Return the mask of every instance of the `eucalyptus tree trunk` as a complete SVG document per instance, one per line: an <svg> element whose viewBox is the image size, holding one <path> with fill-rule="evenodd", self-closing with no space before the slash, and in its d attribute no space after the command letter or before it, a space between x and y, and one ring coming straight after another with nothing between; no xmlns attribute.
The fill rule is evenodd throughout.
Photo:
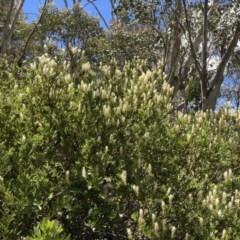
<svg viewBox="0 0 240 240"><path fill-rule="evenodd" d="M223 56L215 74L212 78L211 80L210 78L208 93L207 98L206 105L204 110L209 109L210 109L214 110L217 102L217 100L220 94L221 85L222 85L224 78L224 71L226 67L227 63L232 55L240 37L240 24L239 22L233 33L233 36Z"/></svg>
<svg viewBox="0 0 240 240"><path fill-rule="evenodd" d="M181 0L176 0L176 13L174 17L173 36L173 42L170 55L169 68L167 69L169 69L167 73L168 75L168 81L170 85L174 87L174 96L178 90L180 83L181 79L179 79L176 74L179 62L180 62L180 58L181 54L180 53L181 45L181 41L182 33L180 20L182 16L182 5Z"/></svg>
<svg viewBox="0 0 240 240"><path fill-rule="evenodd" d="M11 40L13 34L22 9L25 0L9 0L8 5L7 7L6 1L2 0L0 2L1 6L2 5L3 9L5 5L7 8L7 13L6 18L3 24L3 32L0 41L0 57L4 55L6 52L10 44Z"/></svg>
<svg viewBox="0 0 240 240"><path fill-rule="evenodd" d="M201 86L201 90L202 110L204 111L211 110L215 110L216 105L218 97L220 96L220 92L221 86L224 80L224 73L227 64L229 60L233 53L238 41L240 38L240 23L238 23L236 27L233 26L233 32L232 37L228 44L219 64L218 65L215 73L212 78L209 78L208 73L207 66L208 46L208 32L209 34L208 25L208 18L218 3L220 1L213 1L211 5L209 5L209 1L207 0L204 1L203 14L202 40L202 62L200 63L197 57L196 50L199 47L194 45L193 36L191 32L190 22L188 18L187 6L186 5L186 0L183 0L184 10L185 10L186 26L188 34L188 38L191 50L190 51L191 56L200 79ZM212 7L208 10L209 6Z"/></svg>
<svg viewBox="0 0 240 240"><path fill-rule="evenodd" d="M202 66L200 75L201 83L201 92L202 106L202 110L205 111L207 110L207 102L208 80L207 63L207 59L208 51L207 53L208 37L208 0L205 0L204 5L203 24L203 34L202 53Z"/></svg>

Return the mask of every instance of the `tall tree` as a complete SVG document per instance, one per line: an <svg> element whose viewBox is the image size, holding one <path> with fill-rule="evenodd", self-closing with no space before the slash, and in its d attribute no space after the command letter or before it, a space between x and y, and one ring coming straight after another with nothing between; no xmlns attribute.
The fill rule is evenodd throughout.
<svg viewBox="0 0 240 240"><path fill-rule="evenodd" d="M24 4L25 0L12 0L8 1L2 0L0 2L0 13L1 11L0 21L2 32L0 39L0 56L1 56L6 53L11 43L11 41L13 37L14 31L16 30L16 26L18 23L18 21L21 16L23 4Z"/></svg>
<svg viewBox="0 0 240 240"><path fill-rule="evenodd" d="M121 28L123 32L129 36L137 34L138 38L135 42L135 46L141 47L137 41L139 39L144 39L143 43L150 46L151 50L151 59L159 59L164 61L165 69L167 76L167 80L175 89L175 96L180 94L185 100L185 107L189 106L192 102L204 111L208 109L215 109L218 97L220 96L220 91L225 75L225 71L233 56L235 48L240 36L239 17L239 5L237 0L223 2L206 0L202 3L194 1L176 0L177 1L157 0L148 1L140 0L122 0L116 1L112 0L111 4L114 15L114 24ZM190 86L196 86L199 88L198 95L191 99L185 99L186 92ZM144 55L144 48L138 51L140 57ZM148 32L149 39L143 36L143 32ZM192 77L199 84L192 84ZM131 47L127 53L131 56ZM122 50L120 45L115 47ZM128 43L125 42L126 49ZM134 56L137 52L132 52ZM214 63L214 67L209 65ZM194 73L194 77L190 75Z"/></svg>

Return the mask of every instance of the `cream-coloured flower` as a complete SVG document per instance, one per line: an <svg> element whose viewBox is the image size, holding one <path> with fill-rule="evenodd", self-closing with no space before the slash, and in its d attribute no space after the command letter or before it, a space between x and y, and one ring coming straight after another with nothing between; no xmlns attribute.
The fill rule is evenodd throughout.
<svg viewBox="0 0 240 240"><path fill-rule="evenodd" d="M82 172L82 177L85 178L86 178L87 174L86 173L86 169L83 165Z"/></svg>
<svg viewBox="0 0 240 240"><path fill-rule="evenodd" d="M25 142L26 140L26 136L24 135L22 135L22 142Z"/></svg>
<svg viewBox="0 0 240 240"><path fill-rule="evenodd" d="M227 230L223 229L221 238L224 239L226 236L226 231Z"/></svg>
<svg viewBox="0 0 240 240"><path fill-rule="evenodd" d="M0 176L0 183L3 183L4 180L2 176Z"/></svg>
<svg viewBox="0 0 240 240"><path fill-rule="evenodd" d="M155 222L154 225L154 229L155 235L158 235L159 230L159 226L158 222Z"/></svg>
<svg viewBox="0 0 240 240"><path fill-rule="evenodd" d="M171 231L171 238L174 238L175 236L176 231L176 227L174 226L172 226Z"/></svg>
<svg viewBox="0 0 240 240"><path fill-rule="evenodd" d="M166 231L167 229L167 220L165 219L162 220L162 225L163 231Z"/></svg>
<svg viewBox="0 0 240 240"><path fill-rule="evenodd" d="M133 237L132 232L130 228L127 228L127 231L128 239L132 239Z"/></svg>
<svg viewBox="0 0 240 240"><path fill-rule="evenodd" d="M126 186L127 182L127 173L125 169L121 174L120 178L121 176L121 179Z"/></svg>
<svg viewBox="0 0 240 240"><path fill-rule="evenodd" d="M174 196L172 195L173 194L169 195L169 205L172 206L172 200Z"/></svg>
<svg viewBox="0 0 240 240"><path fill-rule="evenodd" d="M87 63L83 63L82 66L82 71L86 72L90 70L91 67L89 62L85 62Z"/></svg>
<svg viewBox="0 0 240 240"><path fill-rule="evenodd" d="M152 213L152 222L155 223L156 221L156 214L154 213Z"/></svg>
<svg viewBox="0 0 240 240"><path fill-rule="evenodd" d="M161 208L164 213L165 207L166 206L164 201L162 201L161 204Z"/></svg>
<svg viewBox="0 0 240 240"><path fill-rule="evenodd" d="M222 204L226 204L227 198L227 193L224 191L223 190L222 197Z"/></svg>
<svg viewBox="0 0 240 240"><path fill-rule="evenodd" d="M136 195L138 196L139 194L139 186L133 185L132 184L132 188Z"/></svg>

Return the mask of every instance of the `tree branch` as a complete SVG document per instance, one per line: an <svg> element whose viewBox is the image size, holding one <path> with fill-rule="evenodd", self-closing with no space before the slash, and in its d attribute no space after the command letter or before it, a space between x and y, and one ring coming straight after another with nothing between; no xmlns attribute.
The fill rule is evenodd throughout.
<svg viewBox="0 0 240 240"><path fill-rule="evenodd" d="M112 11L111 9L112 20L115 19L115 15L116 17L115 12L115 4L114 0L110 0L111 7Z"/></svg>
<svg viewBox="0 0 240 240"><path fill-rule="evenodd" d="M195 49L193 44L191 30L190 23L188 18L188 14L186 4L186 0L183 0L184 9L186 21L188 36L189 41L190 45L191 53L194 60L194 63L198 72L200 77L202 76L202 70L200 65L197 59L197 57Z"/></svg>
<svg viewBox="0 0 240 240"><path fill-rule="evenodd" d="M32 37L37 29L38 25L40 24L45 13L48 1L49 0L45 0L43 7L42 12L40 16L38 21L34 27L27 40L24 46L22 54L18 61L18 64L21 65L22 63L22 61L25 56L28 45Z"/></svg>
<svg viewBox="0 0 240 240"><path fill-rule="evenodd" d="M104 23L107 29L109 30L109 27L105 19L101 13L96 5L93 1L94 0L88 0L89 3L93 5L95 9Z"/></svg>
<svg viewBox="0 0 240 240"><path fill-rule="evenodd" d="M68 8L68 4L67 0L63 0L64 2L65 8Z"/></svg>
<svg viewBox="0 0 240 240"><path fill-rule="evenodd" d="M216 84L220 84L222 83L220 79L221 79L221 75L222 77L227 63L233 52L237 44L239 39L240 39L240 23L238 23L234 33L233 36L233 37L225 52L219 65L217 69L217 71L212 81L211 82L210 88L211 88Z"/></svg>
<svg viewBox="0 0 240 240"><path fill-rule="evenodd" d="M207 104L207 109L211 109L214 110L215 108L216 102L220 92L220 89L224 79L224 72L226 65L229 60L240 37L240 23L238 23L234 33L233 36L233 37L225 52L219 65L218 65L216 73L210 81L210 87L209 85Z"/></svg>

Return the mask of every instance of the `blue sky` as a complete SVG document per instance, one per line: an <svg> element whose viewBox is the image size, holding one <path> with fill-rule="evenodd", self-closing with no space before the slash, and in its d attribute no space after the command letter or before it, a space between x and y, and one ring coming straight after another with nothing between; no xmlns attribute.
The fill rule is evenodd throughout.
<svg viewBox="0 0 240 240"><path fill-rule="evenodd" d="M24 13L27 15L28 19L28 21L32 21L37 19L38 13L39 8L44 4L44 0L25 0L25 3L23 9ZM95 3L103 16L104 16L105 20L109 23L111 19L111 8L110 1L108 0L96 0ZM91 15L96 17L98 16L97 12L91 4L89 4L86 6L85 6L88 1L86 0L82 0L82 1L81 5L84 6L85 11L89 13ZM62 0L54 0L57 6L62 7L64 7L64 1ZM105 27L102 21L100 21L101 26ZM69 4L73 1L72 0L68 0Z"/></svg>

